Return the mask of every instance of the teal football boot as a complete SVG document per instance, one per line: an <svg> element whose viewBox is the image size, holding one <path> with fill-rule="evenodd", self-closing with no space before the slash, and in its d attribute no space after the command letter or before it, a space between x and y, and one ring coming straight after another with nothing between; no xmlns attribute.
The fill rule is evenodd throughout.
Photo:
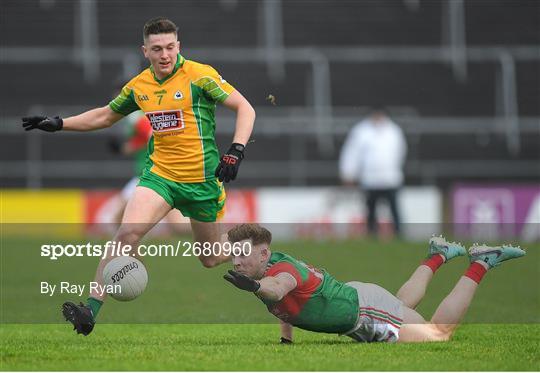
<svg viewBox="0 0 540 373"><path fill-rule="evenodd" d="M500 265L504 261L521 257L527 253L519 247L514 247L510 245L505 245L493 247L485 245L481 245L475 244L469 250L469 258L471 263L477 261L482 261L488 264L489 268L492 268Z"/></svg>
<svg viewBox="0 0 540 373"><path fill-rule="evenodd" d="M429 242L429 246L428 257L430 258L436 254L441 254L445 259L445 263L452 259L459 256L464 256L467 254L467 250L460 243L452 242L447 242L445 238L441 236L433 236Z"/></svg>

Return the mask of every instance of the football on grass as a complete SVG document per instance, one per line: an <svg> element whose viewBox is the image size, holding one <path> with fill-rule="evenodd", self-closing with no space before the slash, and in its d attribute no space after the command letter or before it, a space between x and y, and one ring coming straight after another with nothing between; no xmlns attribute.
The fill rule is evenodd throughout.
<svg viewBox="0 0 540 373"><path fill-rule="evenodd" d="M142 294L146 287L148 280L148 275L145 267L142 262L135 258L127 256L123 256L112 259L106 266L103 271L103 281L109 295L115 299L121 301L130 301Z"/></svg>

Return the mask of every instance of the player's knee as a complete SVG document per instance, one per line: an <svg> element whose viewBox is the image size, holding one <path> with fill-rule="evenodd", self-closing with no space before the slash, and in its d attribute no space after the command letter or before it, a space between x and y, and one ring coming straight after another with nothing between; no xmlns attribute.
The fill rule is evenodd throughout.
<svg viewBox="0 0 540 373"><path fill-rule="evenodd" d="M431 341L438 342L442 342L450 340L453 333L454 326L452 325L440 324L431 324L430 333L430 337Z"/></svg>
<svg viewBox="0 0 540 373"><path fill-rule="evenodd" d="M452 334L439 332L440 333L436 333L432 338L431 341L436 342L445 342L450 340Z"/></svg>
<svg viewBox="0 0 540 373"><path fill-rule="evenodd" d="M122 244L136 245L144 235L143 231L135 226L121 226L117 233L115 237L115 241L122 242Z"/></svg>
<svg viewBox="0 0 540 373"><path fill-rule="evenodd" d="M116 236L116 241L122 242L122 244L128 244L132 245L137 243L139 240L140 236L135 232L122 232Z"/></svg>

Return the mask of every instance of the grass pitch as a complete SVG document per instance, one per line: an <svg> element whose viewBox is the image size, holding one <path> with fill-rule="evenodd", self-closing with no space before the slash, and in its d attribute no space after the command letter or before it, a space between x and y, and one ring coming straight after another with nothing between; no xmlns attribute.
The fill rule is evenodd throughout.
<svg viewBox="0 0 540 373"><path fill-rule="evenodd" d="M43 295L39 293L39 281L83 283L92 280L97 258L68 258L52 261L39 255L39 247L44 239L23 238L3 239L1 253L0 292L0 370L7 370L215 370L219 371L298 370L310 371L349 370L533 370L540 371L540 245L527 245L527 256L504 264L486 275L462 325L451 342L423 344L359 344L346 337L305 332L295 329L295 345L279 345L279 327L258 299L229 285L221 277L228 267L224 266L209 270L203 269L196 258L148 258L145 262L149 272L149 283L144 295L132 302L107 301L100 313L94 332L89 336L76 335L61 317L60 306L64 300L85 300L72 295ZM287 252L316 266L325 268L341 281L375 282L395 293L426 254L426 243L353 241L323 242L293 241L273 244L275 250ZM440 302L449 292L468 265L466 258L457 258L437 272L418 310L428 320Z"/></svg>
<svg viewBox="0 0 540 373"><path fill-rule="evenodd" d="M67 325L4 325L1 332L2 346L1 370L129 370L134 371L155 370L276 371L285 370L300 371L423 370L435 371L472 370L505 370L536 371L540 369L539 349L540 345L540 327L536 325L465 325L458 330L453 341L445 343L413 344L358 344L346 337L296 331L296 343L292 345L278 345L278 327L273 325L140 325L133 324L111 325L99 325L90 337L75 336Z"/></svg>

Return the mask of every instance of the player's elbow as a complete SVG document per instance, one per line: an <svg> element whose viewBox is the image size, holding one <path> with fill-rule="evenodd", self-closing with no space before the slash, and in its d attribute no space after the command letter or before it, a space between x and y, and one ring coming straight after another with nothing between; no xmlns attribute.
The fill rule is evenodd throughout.
<svg viewBox="0 0 540 373"><path fill-rule="evenodd" d="M122 115L115 112L108 106L105 106L99 109L98 110L97 122L100 129L101 128L106 128L110 127L119 120L122 116Z"/></svg>
<svg viewBox="0 0 540 373"><path fill-rule="evenodd" d="M243 97L236 102L236 110L241 112L247 115L255 116L256 115L255 111L253 107L248 100Z"/></svg>
<svg viewBox="0 0 540 373"><path fill-rule="evenodd" d="M265 289L261 288L257 293L258 294L263 298L268 301L273 302L278 302L282 300L284 296L280 294L275 290L270 289L266 287Z"/></svg>
<svg viewBox="0 0 540 373"><path fill-rule="evenodd" d="M96 126L100 129L105 129L110 127L114 124L113 123L106 121L100 121L99 123L98 121L98 126ZM124 152L121 152L125 155L127 155L123 153Z"/></svg>
<svg viewBox="0 0 540 373"><path fill-rule="evenodd" d="M274 292L274 301L278 302L282 300L288 292L283 289L276 289Z"/></svg>
<svg viewBox="0 0 540 373"><path fill-rule="evenodd" d="M100 128L108 128L112 126L116 121L110 116L106 114L105 114L100 117L98 122Z"/></svg>
<svg viewBox="0 0 540 373"><path fill-rule="evenodd" d="M243 102L240 109L244 114L245 115L249 117L254 121L256 117L256 112L255 110L250 103L247 100Z"/></svg>

